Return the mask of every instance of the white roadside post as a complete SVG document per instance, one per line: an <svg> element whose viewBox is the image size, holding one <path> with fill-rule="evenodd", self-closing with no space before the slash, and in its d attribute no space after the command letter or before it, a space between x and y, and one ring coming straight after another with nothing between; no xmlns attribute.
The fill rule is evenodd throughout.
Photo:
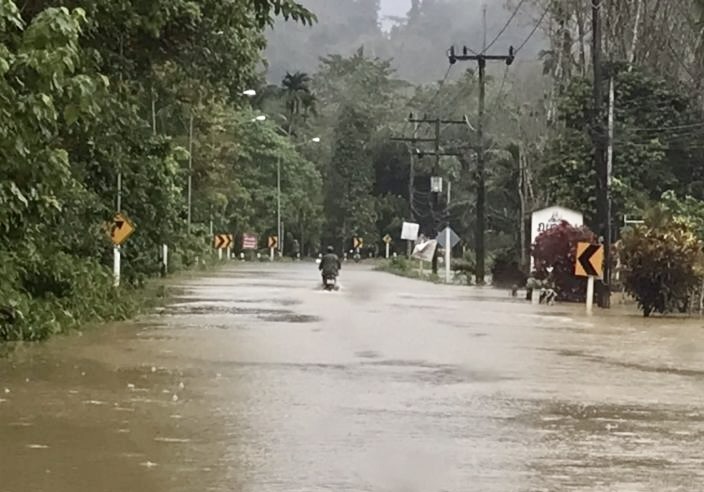
<svg viewBox="0 0 704 492"><path fill-rule="evenodd" d="M221 262L223 255L223 250L222 248L218 248L218 258Z"/></svg>
<svg viewBox="0 0 704 492"><path fill-rule="evenodd" d="M114 257L113 262L114 286L119 288L120 284L121 268L121 247L135 230L134 226L129 220L125 214L118 212L114 216L112 221L110 233L111 239L113 243L113 253Z"/></svg>
<svg viewBox="0 0 704 492"><path fill-rule="evenodd" d="M162 260L164 268L164 274L168 273L168 245L163 243L162 248Z"/></svg>
<svg viewBox="0 0 704 492"><path fill-rule="evenodd" d="M113 250L114 252L113 273L114 271L114 286L119 288L120 282L120 277L121 267L120 265L121 261L121 257L120 246L114 246Z"/></svg>
<svg viewBox="0 0 704 492"><path fill-rule="evenodd" d="M114 287L119 287L120 283L120 275L121 269L120 265L121 259L120 245L115 242L114 233L115 235L115 219L113 219L113 227L111 232L114 248L113 246L114 258L113 264L114 280ZM122 176L121 169L118 169L117 180L116 214L120 214L122 202Z"/></svg>
<svg viewBox="0 0 704 492"><path fill-rule="evenodd" d="M385 258L388 259L390 258L390 245L393 239L392 238L389 234L387 234L382 238L385 245Z"/></svg>
<svg viewBox="0 0 704 492"><path fill-rule="evenodd" d="M590 316L593 312L593 308L594 286L594 282L595 276L589 276L587 280L586 308L586 313Z"/></svg>
<svg viewBox="0 0 704 492"><path fill-rule="evenodd" d="M445 273L446 283L450 284L451 280L451 249L452 251L451 242L451 233L449 225L445 230Z"/></svg>
<svg viewBox="0 0 704 492"><path fill-rule="evenodd" d="M445 275L447 284L451 283L451 255L452 251L451 238L451 231L449 221L445 231ZM450 209L451 197L451 190L452 186L450 181L448 181L447 188L447 206L448 210Z"/></svg>
<svg viewBox="0 0 704 492"><path fill-rule="evenodd" d="M452 229L449 225L446 228L438 233L438 242L444 249L445 282L449 285L452 281L452 271L451 267L452 257L452 249L457 245L460 240L456 233Z"/></svg>

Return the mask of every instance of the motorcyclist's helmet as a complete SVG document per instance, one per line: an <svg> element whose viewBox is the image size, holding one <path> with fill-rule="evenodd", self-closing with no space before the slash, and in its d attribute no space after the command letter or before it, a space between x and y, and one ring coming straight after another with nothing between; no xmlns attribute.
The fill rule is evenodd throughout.
<svg viewBox="0 0 704 492"><path fill-rule="evenodd" d="M333 253L334 251L334 247L332 246L328 246L327 248L327 252L329 253Z"/></svg>

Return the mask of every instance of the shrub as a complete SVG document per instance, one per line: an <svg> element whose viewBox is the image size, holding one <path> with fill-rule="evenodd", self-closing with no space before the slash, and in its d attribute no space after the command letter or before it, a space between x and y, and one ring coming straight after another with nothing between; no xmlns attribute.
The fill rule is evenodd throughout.
<svg viewBox="0 0 704 492"><path fill-rule="evenodd" d="M544 279L549 276L548 269L552 268L552 276L560 299L569 301L582 302L586 300L586 284L585 279L574 276L574 269L576 258L576 251L578 242L596 242L596 237L586 226L576 227L564 221L557 226L547 230L538 236L532 248L532 252L535 262L535 278Z"/></svg>
<svg viewBox="0 0 704 492"><path fill-rule="evenodd" d="M622 264L624 287L634 297L646 318L655 312L662 314L676 310L686 303L691 291L699 285L701 276L701 268L703 263L702 244L688 224L669 217L655 225L642 226L626 231L623 237L620 251Z"/></svg>
<svg viewBox="0 0 704 492"><path fill-rule="evenodd" d="M390 268L396 270L403 272L408 272L411 268L411 266L408 259L404 256L393 257L390 261Z"/></svg>
<svg viewBox="0 0 704 492"><path fill-rule="evenodd" d="M498 287L509 287L515 285L523 286L526 282L526 275L520 268L518 256L514 249L505 249L498 252L495 256L491 270L492 274L492 284Z"/></svg>
<svg viewBox="0 0 704 492"><path fill-rule="evenodd" d="M476 270L474 262L470 261L466 259L456 260L451 265L452 269L455 273L455 277L459 279L463 279L467 285L472 285Z"/></svg>

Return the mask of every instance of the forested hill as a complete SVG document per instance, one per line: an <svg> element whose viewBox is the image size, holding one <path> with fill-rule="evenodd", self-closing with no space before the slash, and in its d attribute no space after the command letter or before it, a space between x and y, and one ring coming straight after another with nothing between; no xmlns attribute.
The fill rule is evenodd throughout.
<svg viewBox="0 0 704 492"><path fill-rule="evenodd" d="M466 44L479 51L483 43L483 25L482 4L487 3L487 43L491 43L504 26L514 10L516 0L484 2L480 0L418 0L417 5L402 18L391 19L381 15L381 0L305 0L300 2L318 15L319 22L312 27L280 21L268 32L268 46L266 52L269 66L268 79L277 83L286 73L300 70L311 73L317 69L320 57L330 54L350 55L362 45L369 55L393 59L393 65L400 78L417 83L435 82L447 64L445 54L450 41L459 46ZM518 46L526 39L541 14L541 9L526 4L520 16L492 47L496 52L505 53L510 45ZM535 60L537 52L546 45L542 33L537 33L523 51L524 58Z"/></svg>

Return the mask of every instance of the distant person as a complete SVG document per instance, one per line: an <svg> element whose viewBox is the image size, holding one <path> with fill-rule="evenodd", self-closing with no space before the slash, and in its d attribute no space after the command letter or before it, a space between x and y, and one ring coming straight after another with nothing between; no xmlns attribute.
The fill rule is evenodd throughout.
<svg viewBox="0 0 704 492"><path fill-rule="evenodd" d="M337 277L341 268L341 263L339 258L334 252L334 248L328 245L326 254L323 256L321 261L319 265L319 269L321 272L324 284L326 277L331 276Z"/></svg>

